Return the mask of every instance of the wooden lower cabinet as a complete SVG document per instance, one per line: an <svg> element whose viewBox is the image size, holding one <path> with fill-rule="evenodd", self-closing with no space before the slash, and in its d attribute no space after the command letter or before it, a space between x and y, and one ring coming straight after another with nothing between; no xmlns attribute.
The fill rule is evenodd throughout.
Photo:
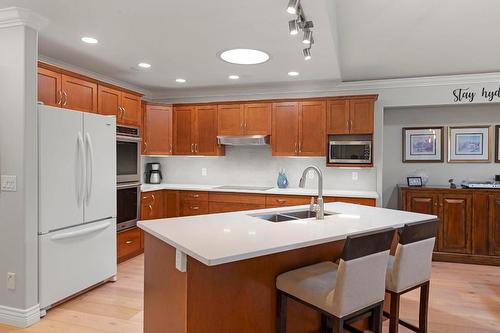
<svg viewBox="0 0 500 333"><path fill-rule="evenodd" d="M133 228L117 233L117 258L118 262L122 262L140 254L143 252L143 235L142 231L138 228Z"/></svg>
<svg viewBox="0 0 500 333"><path fill-rule="evenodd" d="M163 191L152 191L150 192L143 192L141 196L141 220L146 220L163 218L164 214L163 215L164 200L163 195Z"/></svg>
<svg viewBox="0 0 500 333"><path fill-rule="evenodd" d="M500 194L492 190L451 189L442 187L409 188L403 185L400 189L400 208L409 211L427 214L437 215L440 221L435 249L434 259L438 260L476 264L500 265Z"/></svg>
<svg viewBox="0 0 500 333"><path fill-rule="evenodd" d="M261 209L266 208L266 199L264 195L256 194L236 193L211 192L209 195L209 213L221 213L239 211Z"/></svg>

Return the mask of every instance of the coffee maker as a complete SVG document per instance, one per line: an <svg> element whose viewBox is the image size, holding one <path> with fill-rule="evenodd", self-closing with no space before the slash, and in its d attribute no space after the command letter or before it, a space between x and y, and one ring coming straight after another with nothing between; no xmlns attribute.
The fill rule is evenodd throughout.
<svg viewBox="0 0 500 333"><path fill-rule="evenodd" d="M161 165L160 163L147 163L146 166L146 180L145 178L146 183L151 184L160 184L162 180Z"/></svg>

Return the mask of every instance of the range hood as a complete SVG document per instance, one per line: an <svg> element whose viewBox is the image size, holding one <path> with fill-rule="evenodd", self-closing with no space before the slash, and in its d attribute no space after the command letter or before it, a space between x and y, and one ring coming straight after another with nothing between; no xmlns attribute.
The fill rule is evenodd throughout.
<svg viewBox="0 0 500 333"><path fill-rule="evenodd" d="M254 146L269 145L269 135L242 135L240 136L217 136L218 144L224 145L237 146Z"/></svg>

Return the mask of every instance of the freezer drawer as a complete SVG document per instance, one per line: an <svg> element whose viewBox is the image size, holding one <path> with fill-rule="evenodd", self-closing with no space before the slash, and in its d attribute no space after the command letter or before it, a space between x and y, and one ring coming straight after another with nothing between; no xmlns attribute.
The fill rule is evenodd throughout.
<svg viewBox="0 0 500 333"><path fill-rule="evenodd" d="M106 279L116 275L116 219L109 219L102 221L82 225L39 236L39 288L40 308L45 308Z"/></svg>

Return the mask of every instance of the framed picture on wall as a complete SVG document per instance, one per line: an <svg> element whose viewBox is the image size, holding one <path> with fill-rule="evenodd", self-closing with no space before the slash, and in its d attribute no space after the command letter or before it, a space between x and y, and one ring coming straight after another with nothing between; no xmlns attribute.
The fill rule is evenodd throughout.
<svg viewBox="0 0 500 333"><path fill-rule="evenodd" d="M491 162L490 126L459 126L457 127L449 127L448 132L448 162L455 163Z"/></svg>
<svg viewBox="0 0 500 333"><path fill-rule="evenodd" d="M496 140L495 138L496 144L496 148L495 161L496 163L500 163L500 125L496 125L498 126L495 126L495 130L496 136L495 134Z"/></svg>
<svg viewBox="0 0 500 333"><path fill-rule="evenodd" d="M443 162L444 158L443 154L444 150L444 127L408 127L402 129L403 139L403 163L418 163L439 162Z"/></svg>

